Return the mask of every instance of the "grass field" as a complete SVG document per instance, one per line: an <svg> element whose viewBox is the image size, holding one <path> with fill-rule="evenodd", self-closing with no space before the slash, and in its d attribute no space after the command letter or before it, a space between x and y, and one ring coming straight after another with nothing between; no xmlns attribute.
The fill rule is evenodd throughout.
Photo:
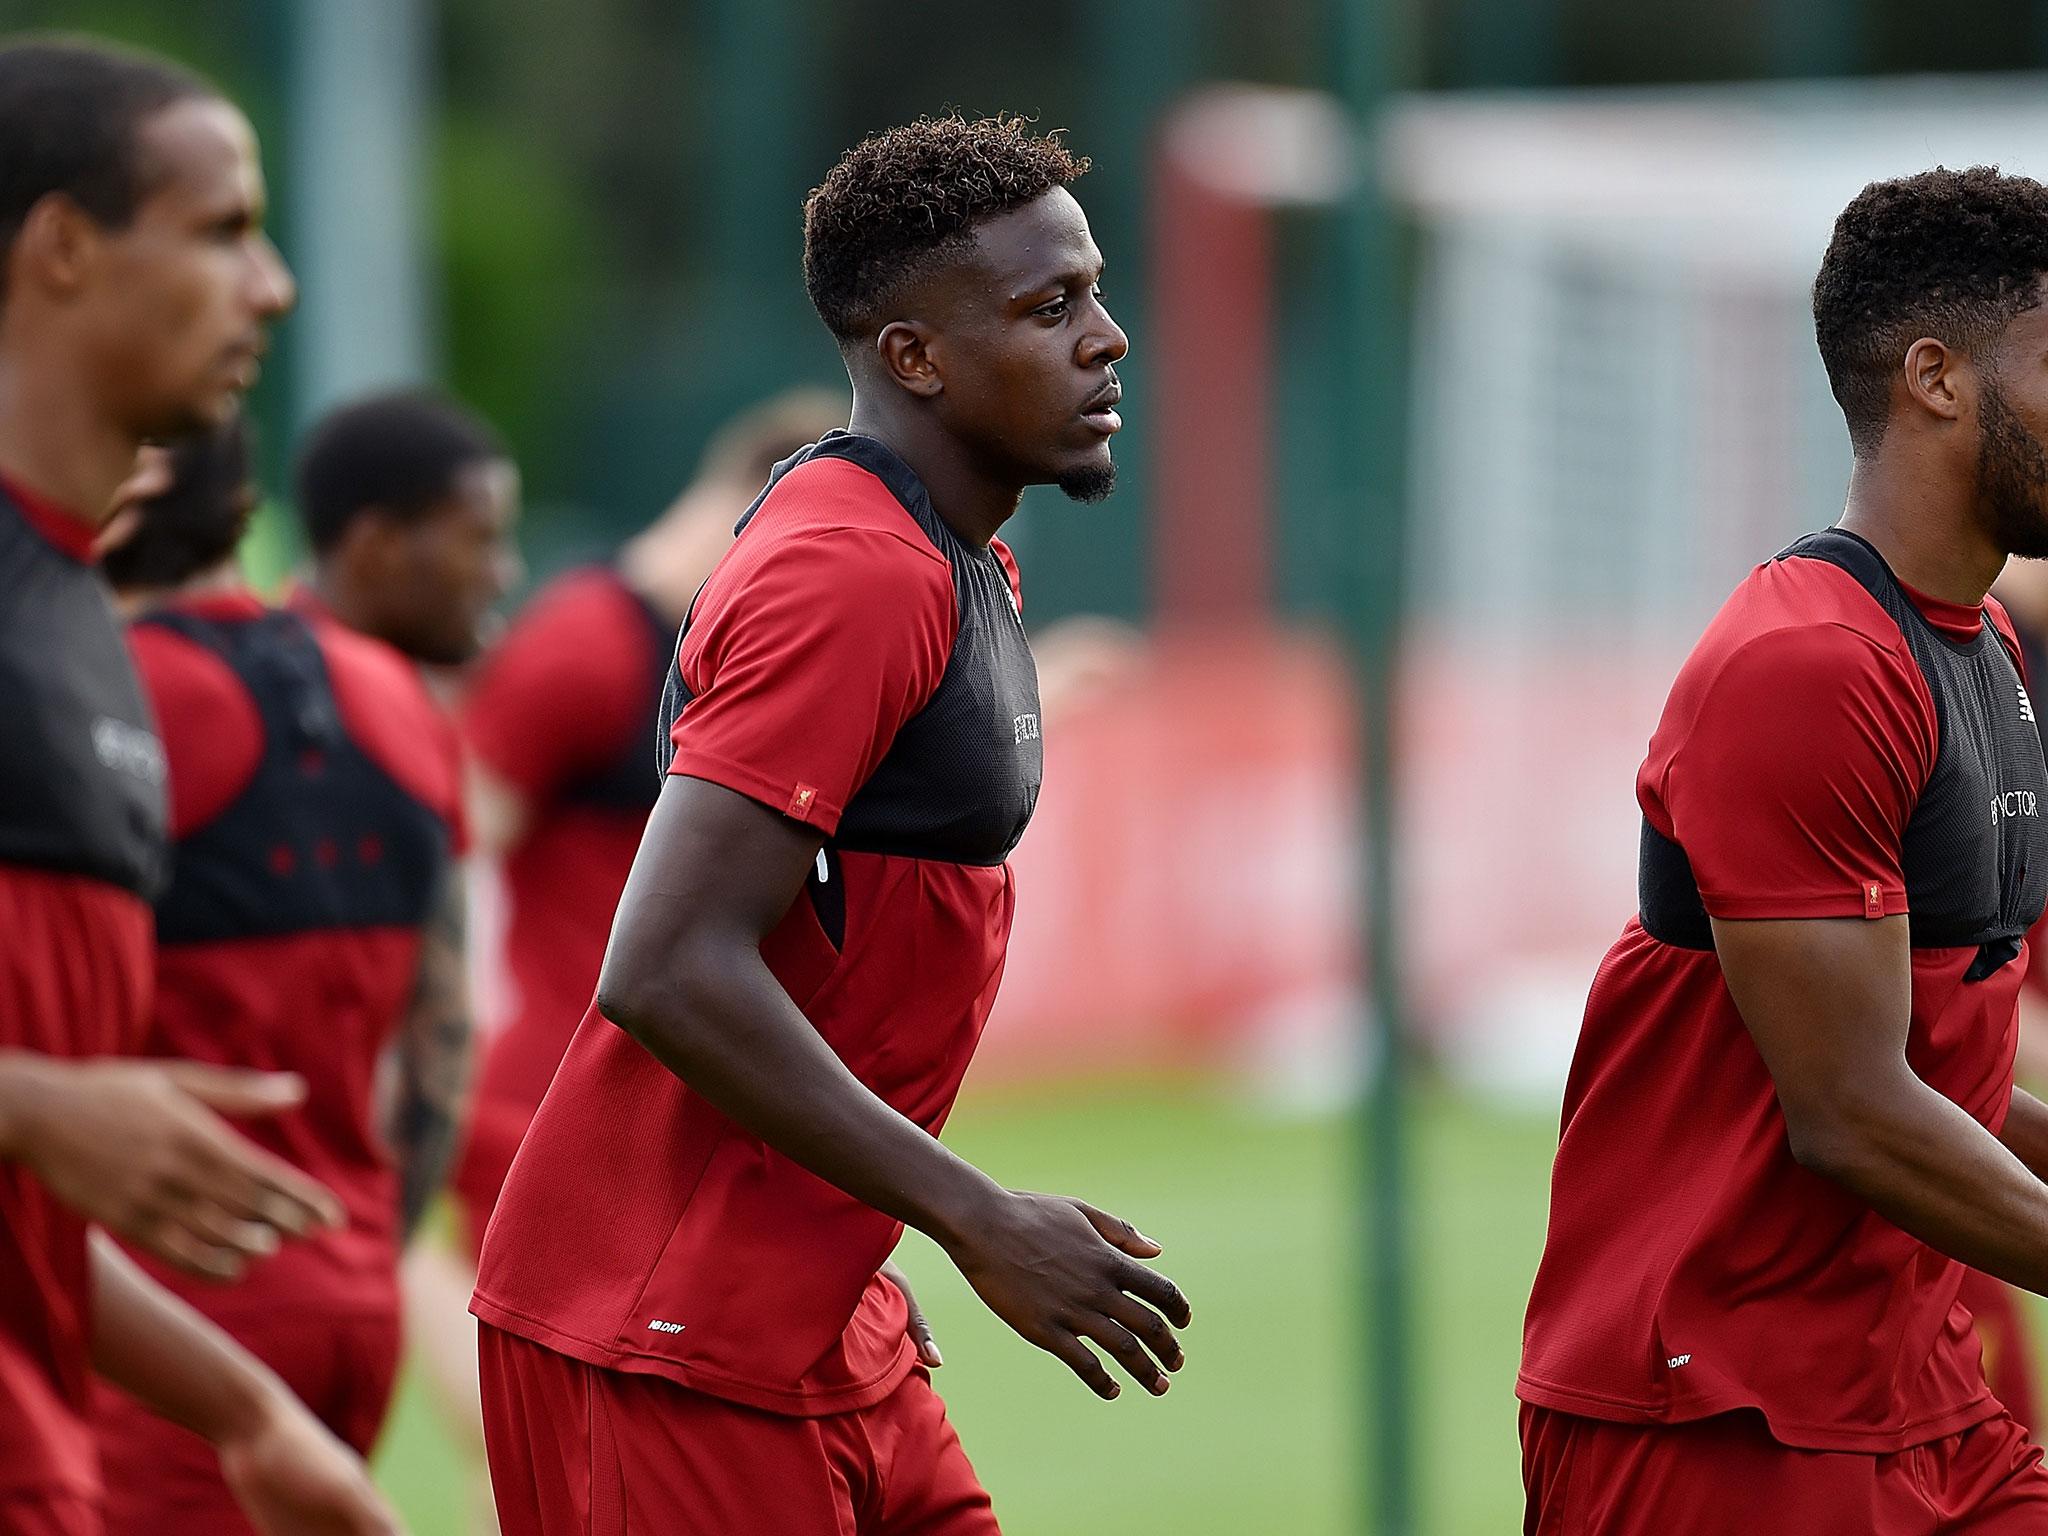
<svg viewBox="0 0 2048 1536"><path fill-rule="evenodd" d="M1008 1184L1080 1195L1132 1219L1168 1247L1162 1264L1187 1290L1196 1315L1185 1341L1190 1362L1164 1400L1129 1390L1114 1403L1098 1402L1060 1366L995 1323L931 1245L912 1234L899 1254L932 1318L948 1363L937 1378L1009 1536L1224 1536L1256 1531L1325 1536L1369 1529L1359 1509L1366 1376L1355 1326L1364 1302L1356 1275L1357 1144L1347 1121L1272 1118L1201 1085L1124 1085L973 1096L957 1112L947 1140ZM1523 1303L1541 1240L1554 1121L1550 1115L1506 1116L1433 1090L1418 1097L1414 1121L1416 1322L1413 1395L1424 1536L1492 1536L1519 1527L1519 1483L1511 1389ZM458 1536L461 1502L454 1458L415 1394L406 1391L380 1456L379 1473L419 1536Z"/></svg>

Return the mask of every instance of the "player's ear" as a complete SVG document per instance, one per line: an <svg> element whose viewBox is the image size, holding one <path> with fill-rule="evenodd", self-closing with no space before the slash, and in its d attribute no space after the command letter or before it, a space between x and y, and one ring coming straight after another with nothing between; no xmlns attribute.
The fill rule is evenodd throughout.
<svg viewBox="0 0 2048 1536"><path fill-rule="evenodd" d="M61 193L50 193L34 202L16 236L8 263L10 290L24 279L38 286L57 293L71 293L84 283L103 234L100 225L76 201Z"/></svg>
<svg viewBox="0 0 2048 1536"><path fill-rule="evenodd" d="M1912 343L1905 356L1901 378L1908 402L1917 409L1943 421L1956 421L1962 413L1962 391L1968 387L1961 377L1968 363L1962 355L1939 340L1923 337Z"/></svg>
<svg viewBox="0 0 2048 1536"><path fill-rule="evenodd" d="M342 568L366 584L380 586L393 579L404 561L403 537L407 524L380 504L360 509L346 524L331 557Z"/></svg>
<svg viewBox="0 0 2048 1536"><path fill-rule="evenodd" d="M934 337L929 327L914 321L895 321L884 327L875 340L876 354L885 373L891 381L922 398L933 398L943 392L943 382L931 344Z"/></svg>

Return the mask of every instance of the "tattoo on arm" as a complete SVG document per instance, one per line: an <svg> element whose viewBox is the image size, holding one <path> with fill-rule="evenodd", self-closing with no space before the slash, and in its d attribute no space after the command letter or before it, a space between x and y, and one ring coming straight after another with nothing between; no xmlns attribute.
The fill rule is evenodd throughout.
<svg viewBox="0 0 2048 1536"><path fill-rule="evenodd" d="M442 1183L454 1153L470 1079L472 1034L465 961L466 903L462 868L452 862L442 876L441 886L424 928L414 997L394 1043L397 1077L388 1130L401 1179L401 1233L408 1239Z"/></svg>

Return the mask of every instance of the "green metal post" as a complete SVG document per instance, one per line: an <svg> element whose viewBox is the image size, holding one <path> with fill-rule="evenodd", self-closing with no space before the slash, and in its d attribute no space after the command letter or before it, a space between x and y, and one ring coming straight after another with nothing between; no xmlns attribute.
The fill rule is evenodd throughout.
<svg viewBox="0 0 2048 1536"><path fill-rule="evenodd" d="M1373 1074L1362 1106L1366 1217L1363 1260L1370 1425L1370 1530L1377 1536L1411 1536L1418 1529L1412 1392L1409 1209L1405 1164L1407 1063L1398 904L1397 700L1406 554L1406 312L1398 224L1377 177L1378 124L1396 84L1412 77L1405 0L1336 0L1342 92L1360 129L1363 164L1358 187L1342 214L1337 289L1347 353L1340 358L1341 440L1351 445L1347 460L1358 468L1348 617L1360 682L1366 857L1366 958L1370 981Z"/></svg>
<svg viewBox="0 0 2048 1536"><path fill-rule="evenodd" d="M1462 88L1537 87L1554 85L1564 73L1561 0L1465 0L1454 10L1455 29L1449 40L1451 83Z"/></svg>
<svg viewBox="0 0 2048 1536"><path fill-rule="evenodd" d="M719 151L705 157L712 213L708 224L713 292L740 301L739 309L773 306L794 287L805 177L803 131L808 125L803 33L789 0L715 0L707 9L711 95L702 124ZM731 314L744 325L758 323L759 315Z"/></svg>
<svg viewBox="0 0 2048 1536"><path fill-rule="evenodd" d="M1082 22L1090 79L1115 82L1114 89L1087 89L1072 120L1042 122L1041 127L1072 126L1071 144L1095 163L1075 190L1109 266L1104 281L1110 308L1131 337L1132 353L1118 369L1127 390L1126 427L1114 443L1121 488L1103 513L1062 503L1050 489L1027 496L1027 571L1037 621L1076 611L1140 617L1148 588L1146 517L1157 516L1149 464L1155 443L1149 314L1144 295L1145 275L1150 271L1149 188L1157 126L1174 99L1199 75L1209 41L1202 15L1179 0L1120 0L1083 9Z"/></svg>
<svg viewBox="0 0 2048 1536"><path fill-rule="evenodd" d="M802 200L843 146L819 147L816 41L796 0L714 0L706 9L709 94L697 119L710 149L701 160L709 182L708 260L702 293L713 297L701 312L704 341L730 366L695 385L696 405L714 420L744 401L805 377L838 376L838 363L804 296L801 277Z"/></svg>
<svg viewBox="0 0 2048 1536"><path fill-rule="evenodd" d="M1764 36L1767 71L1778 78L1829 77L1851 73L1858 67L1864 52L1864 6L1857 0L1772 0L1765 8Z"/></svg>

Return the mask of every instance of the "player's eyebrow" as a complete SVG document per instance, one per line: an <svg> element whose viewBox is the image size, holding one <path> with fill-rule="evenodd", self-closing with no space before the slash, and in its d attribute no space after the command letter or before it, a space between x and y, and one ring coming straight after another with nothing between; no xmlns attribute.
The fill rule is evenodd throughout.
<svg viewBox="0 0 2048 1536"><path fill-rule="evenodd" d="M1100 281L1107 266L1099 253L1092 263L1076 264L1061 271L1048 274L1014 291L1012 302L1041 301L1046 297L1084 287L1092 286Z"/></svg>

